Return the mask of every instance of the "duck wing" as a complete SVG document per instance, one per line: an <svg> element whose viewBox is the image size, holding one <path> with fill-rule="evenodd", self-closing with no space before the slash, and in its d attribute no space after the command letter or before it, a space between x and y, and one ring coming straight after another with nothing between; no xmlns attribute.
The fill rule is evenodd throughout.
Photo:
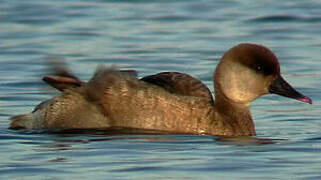
<svg viewBox="0 0 321 180"><path fill-rule="evenodd" d="M43 81L44 81L48 84L54 88L60 90L58 91L63 91L66 89L68 89L81 86L84 82L82 82L79 78L74 75L70 69L69 69L65 59L61 58L49 58L47 59L48 63L47 70L50 74L43 77Z"/></svg>
<svg viewBox="0 0 321 180"><path fill-rule="evenodd" d="M210 103L214 103L212 95L208 87L199 80L187 74L176 72L164 72L144 77L139 80L152 84L157 85L172 93L188 96L203 97L209 99Z"/></svg>
<svg viewBox="0 0 321 180"><path fill-rule="evenodd" d="M48 75L43 77L43 81L44 81L48 84L54 88L59 90L60 91L65 91L63 90L73 88L77 87L79 87L85 82L80 81L77 77L77 79L70 77L60 76L52 75Z"/></svg>
<svg viewBox="0 0 321 180"><path fill-rule="evenodd" d="M64 91L65 89L69 89L78 87L82 86L87 83L80 80L80 79L73 74L71 70L69 70L66 64L61 62L51 62L51 68L50 66L53 75L48 75L44 76L42 80L54 88L59 90L60 91ZM125 73L129 75L137 77L137 72L133 70L120 70L121 73Z"/></svg>

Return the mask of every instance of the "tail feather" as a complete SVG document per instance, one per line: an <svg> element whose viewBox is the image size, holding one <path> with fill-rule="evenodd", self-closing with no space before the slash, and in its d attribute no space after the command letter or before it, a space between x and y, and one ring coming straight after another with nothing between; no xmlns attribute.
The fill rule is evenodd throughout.
<svg viewBox="0 0 321 180"><path fill-rule="evenodd" d="M10 129L30 129L32 128L33 120L32 114L24 114L20 115L13 116L9 119L11 120Z"/></svg>

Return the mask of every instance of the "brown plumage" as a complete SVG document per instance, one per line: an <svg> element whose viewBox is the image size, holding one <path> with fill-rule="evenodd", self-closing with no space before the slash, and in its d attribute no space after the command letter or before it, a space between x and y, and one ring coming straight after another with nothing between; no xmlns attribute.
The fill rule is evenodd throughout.
<svg viewBox="0 0 321 180"><path fill-rule="evenodd" d="M33 129L96 129L131 128L162 131L170 133L203 134L235 136L255 135L255 129L249 108L252 101L265 94L273 93L292 98L305 102L312 103L311 99L297 92L281 77L279 64L275 55L268 49L260 45L250 44L241 44L229 50L222 58L213 76L215 91L215 101L213 100L211 92L202 82L186 74L175 72L165 72L137 79L135 71L120 71L104 67L100 67L89 82L83 82L70 73L62 73L57 76L46 76L44 81L63 92L58 96L37 106L33 112L25 115L12 116L10 127L16 129L20 128Z"/></svg>

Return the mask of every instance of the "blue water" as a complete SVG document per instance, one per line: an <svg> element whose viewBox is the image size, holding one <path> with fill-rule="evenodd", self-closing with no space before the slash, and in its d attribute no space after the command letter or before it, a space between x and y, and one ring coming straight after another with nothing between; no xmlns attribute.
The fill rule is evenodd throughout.
<svg viewBox="0 0 321 180"><path fill-rule="evenodd" d="M7 179L193 179L321 179L321 100L320 96L321 90L321 2L316 0L266 1L202 0L198 1L144 0L111 1L107 0L57 0L53 1L47 0L22 1L18 0L0 0L0 179ZM212 136L170 135L113 135L100 132L61 132L53 133L38 131L16 131L8 129L10 116L31 111L36 104L58 93L47 88L41 80L42 75L46 74L48 66L47 59L54 58L66 59L71 69L82 79L89 79L97 64L102 63L116 66L122 69L137 69L142 76L162 71L181 71L199 78L213 90L212 73L219 59L226 50L241 42L250 42L262 44L272 49L279 58L282 74L297 89L313 99L314 104L310 105L275 95L267 95L255 101L251 109L256 124L257 136L252 138L228 139Z"/></svg>

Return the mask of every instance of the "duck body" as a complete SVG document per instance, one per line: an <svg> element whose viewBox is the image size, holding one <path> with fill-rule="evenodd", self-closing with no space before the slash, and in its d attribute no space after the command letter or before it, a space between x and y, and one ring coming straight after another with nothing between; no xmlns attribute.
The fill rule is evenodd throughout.
<svg viewBox="0 0 321 180"><path fill-rule="evenodd" d="M49 76L44 79L47 83L63 92L59 95L37 106L34 111L28 114L13 116L10 127L14 129L46 129L50 130L57 129L95 129L130 128L163 131L170 133L195 134L204 134L230 136L242 136L255 135L255 128L250 111L250 103L258 97L271 92L302 101L312 103L310 99L296 91L281 78L279 64L273 53L263 46L252 44L241 44L229 50L222 58L213 76L215 89L215 101L213 99L210 91L202 82L186 74L175 72L164 72L139 79L131 71L120 71L104 67L98 69L92 78L87 82L82 82L73 75L55 78Z"/></svg>

